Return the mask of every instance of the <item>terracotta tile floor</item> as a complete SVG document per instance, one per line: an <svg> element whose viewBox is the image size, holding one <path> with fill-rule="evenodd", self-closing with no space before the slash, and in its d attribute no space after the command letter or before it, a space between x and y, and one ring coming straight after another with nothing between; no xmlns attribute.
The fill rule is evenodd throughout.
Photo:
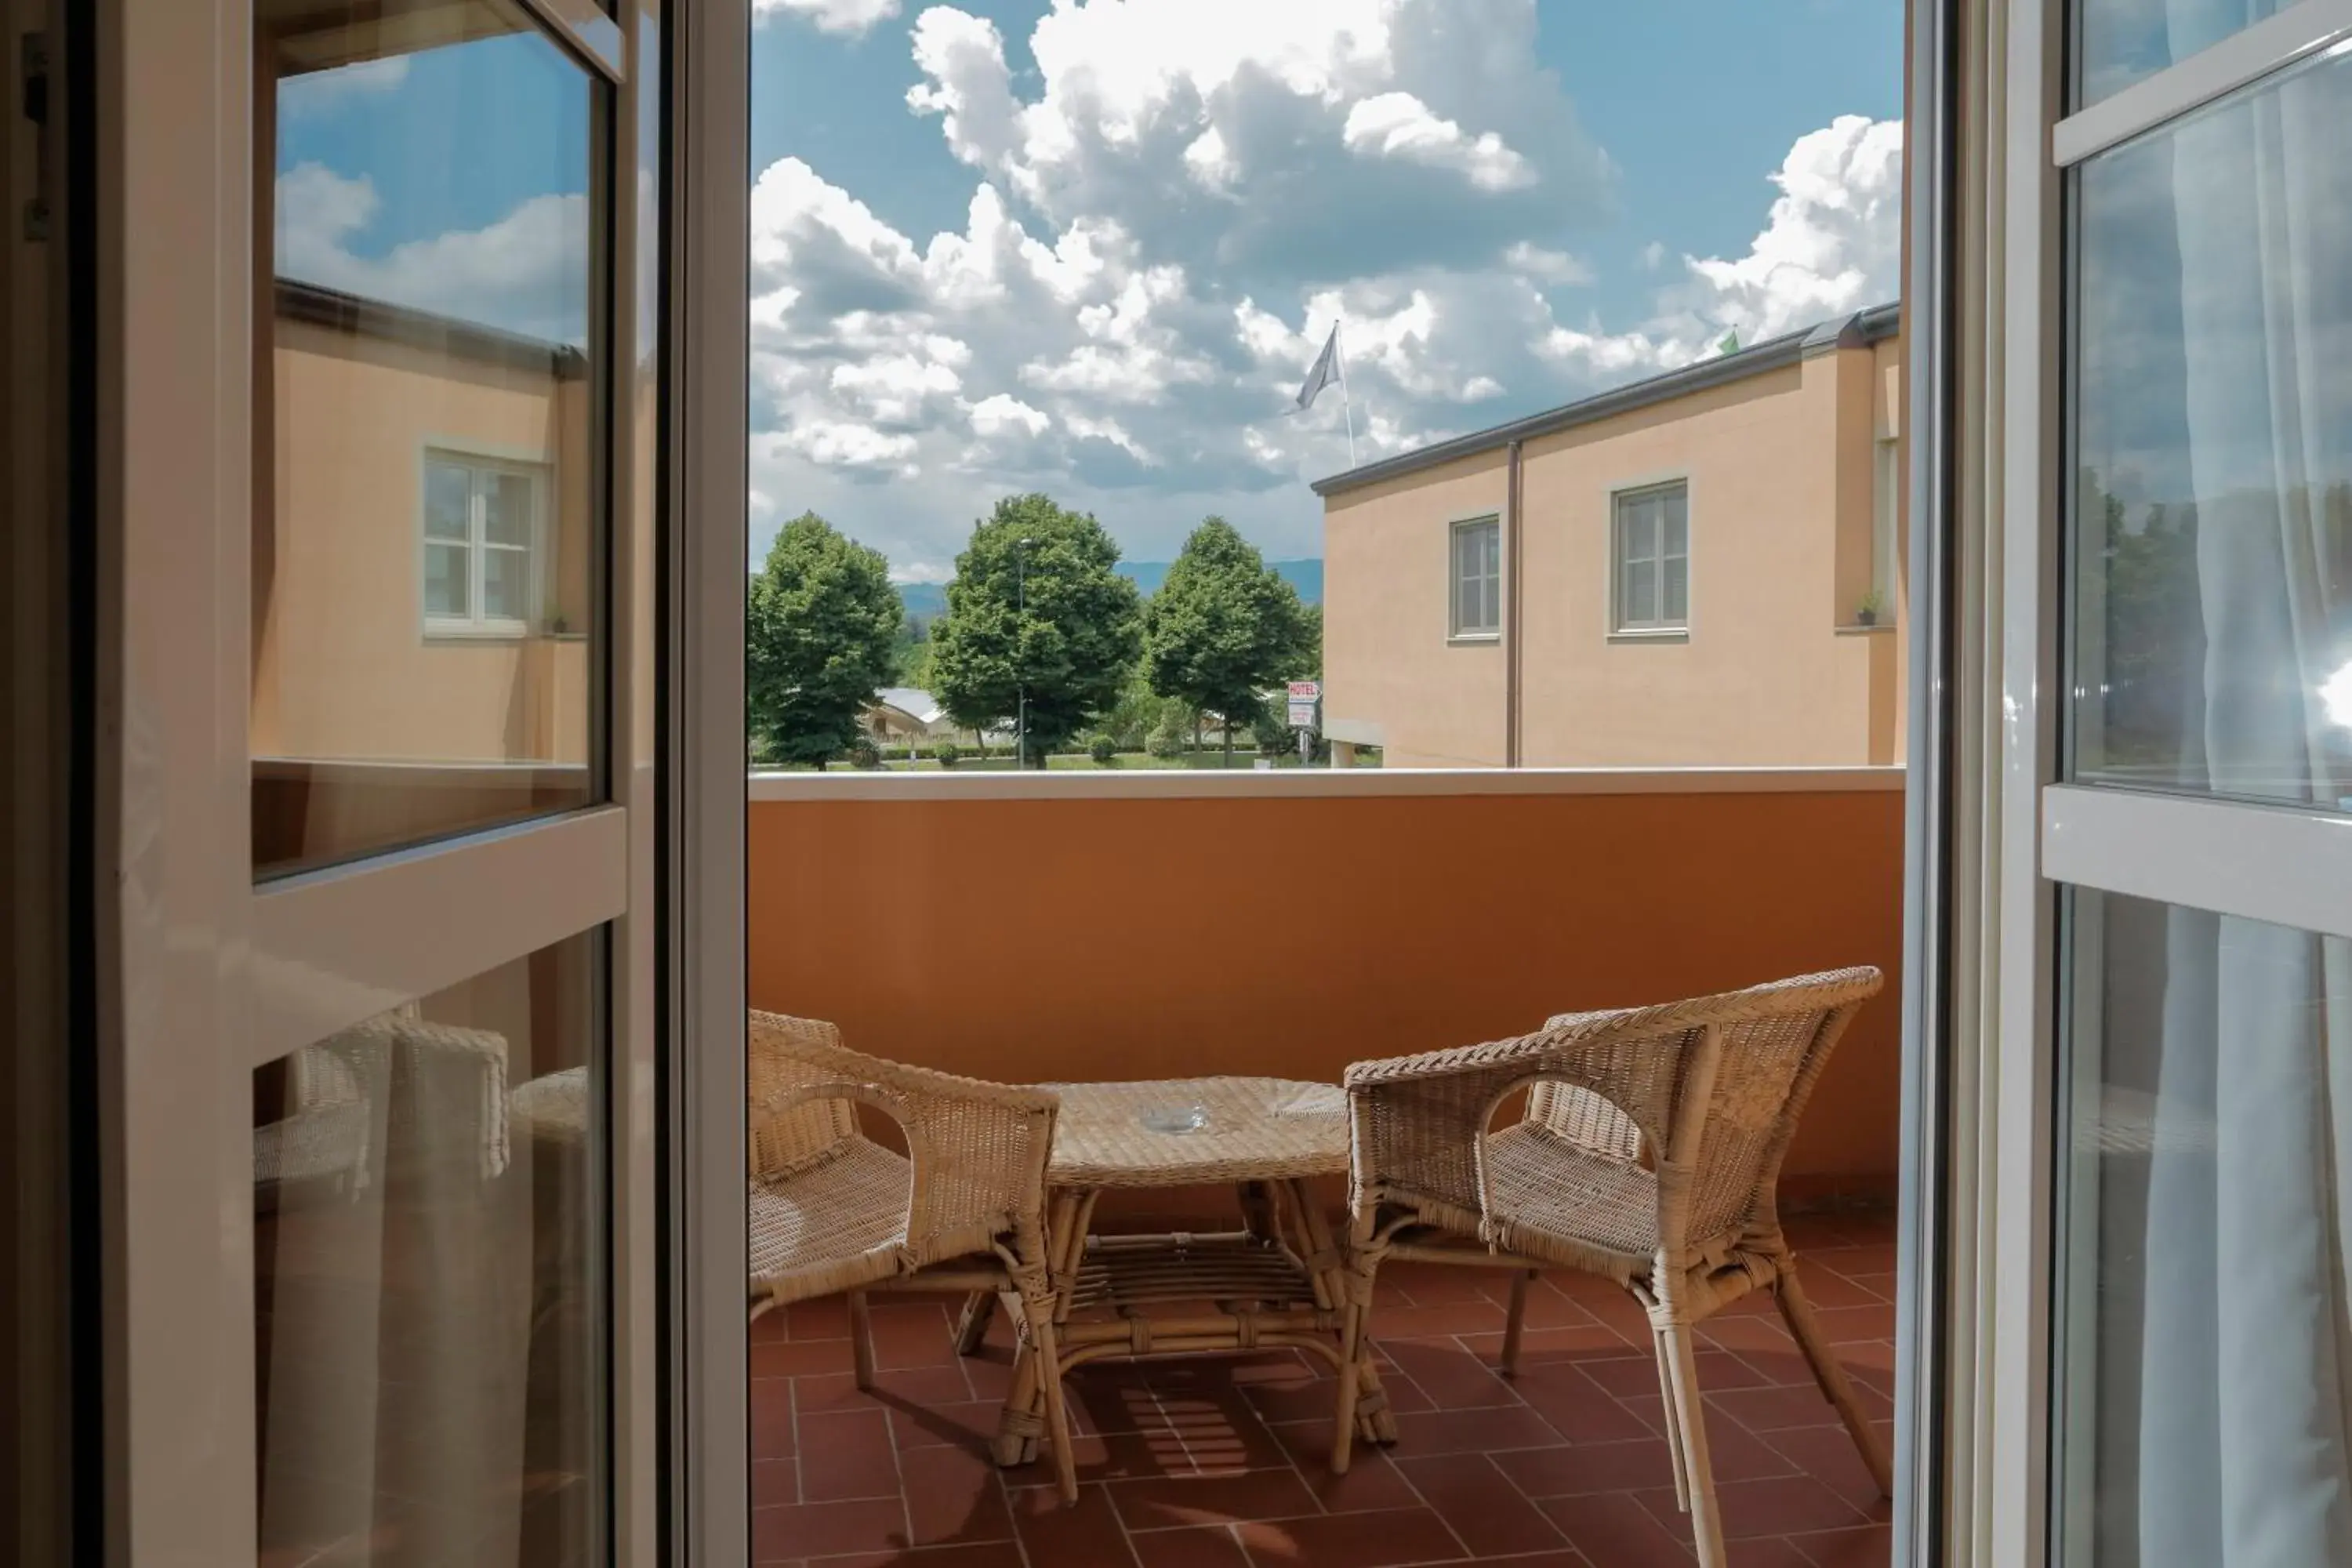
<svg viewBox="0 0 2352 1568"><path fill-rule="evenodd" d="M982 1356L961 1361L949 1344L947 1305L915 1297L873 1308L880 1385L871 1396L855 1390L844 1303L832 1298L768 1315L752 1326L753 1561L838 1568L903 1563L923 1568L1380 1568L1385 1565L1511 1563L1525 1568L1676 1568L1692 1561L1685 1520L1676 1512L1644 1320L1622 1292L1570 1274L1549 1275L1532 1296L1521 1376L1507 1382L1489 1370L1503 1323L1501 1275L1400 1265L1383 1271L1374 1326L1402 1435L1392 1450L1363 1450L1345 1479L1327 1473L1329 1382L1297 1353L1088 1365L1069 1378L1082 1493L1075 1508L1059 1507L1045 1463L999 1472L984 1450L1010 1372L1002 1322ZM1889 1514L1766 1299L1755 1298L1702 1327L1701 1367L1714 1463L1734 1563L1759 1568L1875 1568L1890 1560ZM1891 1415L1893 1223L1843 1215L1791 1221L1813 1301L1882 1424Z"/></svg>

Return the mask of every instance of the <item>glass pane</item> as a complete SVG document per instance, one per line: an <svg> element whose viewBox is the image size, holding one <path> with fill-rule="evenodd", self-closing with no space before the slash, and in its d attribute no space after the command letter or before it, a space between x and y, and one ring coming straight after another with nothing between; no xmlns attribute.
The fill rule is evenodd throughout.
<svg viewBox="0 0 2352 1568"><path fill-rule="evenodd" d="M1623 619L1627 625L1653 624L1657 619L1657 583L1658 563L1654 559L1638 559L1626 562L1624 575Z"/></svg>
<svg viewBox="0 0 2352 1568"><path fill-rule="evenodd" d="M1666 555L1685 555L1687 552L1687 498L1685 490L1676 489L1665 495L1662 500L1664 520L1663 550Z"/></svg>
<svg viewBox="0 0 2352 1568"><path fill-rule="evenodd" d="M253 568L253 842L257 873L278 874L594 800L604 504L604 235L610 219L600 148L610 90L508 0L393 0L360 5L260 0L256 21L266 68L257 123L275 142L257 202L272 222L275 308L261 325L274 372L257 387L256 425L276 442L264 462ZM447 559L416 567L421 539L459 535L459 484L469 488L478 529L542 556L478 564L485 582L470 596ZM444 635L467 617L526 623L548 643ZM567 616L542 617L531 584L562 593ZM539 499L566 497L562 516L534 514Z"/></svg>
<svg viewBox="0 0 2352 1568"><path fill-rule="evenodd" d="M1654 559L1658 552L1658 511L1653 500L1648 497L1622 503L1623 554L1628 562Z"/></svg>
<svg viewBox="0 0 2352 1568"><path fill-rule="evenodd" d="M2344 807L2352 793L2352 381L2342 371L2352 344L2352 161L2341 156L2342 127L2352 121L2352 63L2333 60L2299 70L2084 163L2076 175L2078 333L2075 353L2069 775L2090 782Z"/></svg>
<svg viewBox="0 0 2352 1568"><path fill-rule="evenodd" d="M1662 566L1662 620L1667 625L1681 626L1687 623L1687 588L1688 564L1686 557L1676 555L1664 560Z"/></svg>
<svg viewBox="0 0 2352 1568"><path fill-rule="evenodd" d="M428 462L425 467L425 527L428 536L463 541L469 538L470 475L465 468L443 463Z"/></svg>
<svg viewBox="0 0 2352 1568"><path fill-rule="evenodd" d="M2340 1183L2352 1121L2341 1066L2352 1043L2352 944L2277 926L2112 895L2076 891L2069 899L2068 1105L2062 1139L2065 1203L2061 1250L2058 1466L2052 1490L2065 1566L2352 1563L2352 1471L2343 1436L2352 1420L2352 1369L2336 1339L2347 1289Z"/></svg>
<svg viewBox="0 0 2352 1568"><path fill-rule="evenodd" d="M2296 0L2166 0L2161 5L2147 0L2077 0L2074 103L2079 107L2095 102L2291 5Z"/></svg>
<svg viewBox="0 0 2352 1568"><path fill-rule="evenodd" d="M468 581L470 552L467 546L428 542L425 548L425 608L429 616L455 618L469 616Z"/></svg>
<svg viewBox="0 0 2352 1568"><path fill-rule="evenodd" d="M495 470L485 474L486 537L494 543L526 546L530 543L535 489L532 481L524 476Z"/></svg>
<svg viewBox="0 0 2352 1568"><path fill-rule="evenodd" d="M606 1318L602 1283L603 932L588 931L257 1068L251 1082L260 1561L438 1568L558 1568L604 1562Z"/></svg>
<svg viewBox="0 0 2352 1568"><path fill-rule="evenodd" d="M484 552L484 614L487 618L511 621L523 620L529 615L528 594L529 557L526 552L507 547L488 546Z"/></svg>

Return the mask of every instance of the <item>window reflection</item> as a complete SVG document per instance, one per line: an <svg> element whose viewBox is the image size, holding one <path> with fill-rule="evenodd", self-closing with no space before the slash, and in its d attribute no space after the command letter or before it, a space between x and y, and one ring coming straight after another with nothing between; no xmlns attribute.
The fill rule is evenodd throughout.
<svg viewBox="0 0 2352 1568"><path fill-rule="evenodd" d="M2087 781L2344 807L2352 795L2352 731L2330 718L2330 684L2352 658L2352 388L2339 368L2352 338L2352 167L2341 157L2341 128L2352 115L2352 62L2337 58L2296 70L2083 165L2075 185L2079 315L2073 512L2074 687L2070 739L2074 775Z"/></svg>
<svg viewBox="0 0 2352 1568"><path fill-rule="evenodd" d="M268 163L256 191L273 259L257 374L253 623L254 854L257 872L291 870L516 817L585 805L600 792L594 763L603 637L602 236L607 218L593 152L606 89L513 5L491 0L348 4L276 0L258 6Z"/></svg>
<svg viewBox="0 0 2352 1568"><path fill-rule="evenodd" d="M592 931L362 1024L257 1070L253 1081L258 1470L261 1562L502 1568L598 1562L604 1454L603 1317L597 1189L600 933Z"/></svg>

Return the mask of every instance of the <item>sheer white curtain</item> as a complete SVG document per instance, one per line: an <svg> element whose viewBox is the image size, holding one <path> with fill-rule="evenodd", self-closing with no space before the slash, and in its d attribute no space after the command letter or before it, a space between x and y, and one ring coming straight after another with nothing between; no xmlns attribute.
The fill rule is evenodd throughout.
<svg viewBox="0 0 2352 1568"><path fill-rule="evenodd" d="M2352 1563L2352 1333L2347 1333L2347 1215L2352 1215L2352 962L2342 941L2178 908L2168 914L2158 1105L2148 1197L2140 1393L2139 1560L2154 1568L2306 1568ZM2188 693L2182 786L2336 809L2342 799L2342 733L2320 694L2347 658L2341 586L2343 483L2351 473L2352 164L2352 67L2326 63L2169 132L2185 363L2186 431L2197 511L2196 559L2205 644L2201 688ZM2213 5L2175 0L2174 27L2202 26Z"/></svg>

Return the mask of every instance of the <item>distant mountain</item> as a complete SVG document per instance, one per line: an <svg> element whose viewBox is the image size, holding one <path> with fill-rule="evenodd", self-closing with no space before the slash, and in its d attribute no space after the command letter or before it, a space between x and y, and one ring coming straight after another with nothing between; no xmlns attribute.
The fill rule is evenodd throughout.
<svg viewBox="0 0 2352 1568"><path fill-rule="evenodd" d="M903 583L897 585L906 616L918 622L927 622L944 615L947 609L946 584L933 583Z"/></svg>
<svg viewBox="0 0 2352 1568"><path fill-rule="evenodd" d="M927 622L945 614L947 605L945 584L906 583L896 585L908 616L919 622ZM1304 603L1320 605L1323 595L1323 562L1319 559L1298 559L1268 563L1297 591ZM1139 591L1147 596L1159 589L1171 563L1164 562L1121 562L1116 570L1137 584Z"/></svg>

